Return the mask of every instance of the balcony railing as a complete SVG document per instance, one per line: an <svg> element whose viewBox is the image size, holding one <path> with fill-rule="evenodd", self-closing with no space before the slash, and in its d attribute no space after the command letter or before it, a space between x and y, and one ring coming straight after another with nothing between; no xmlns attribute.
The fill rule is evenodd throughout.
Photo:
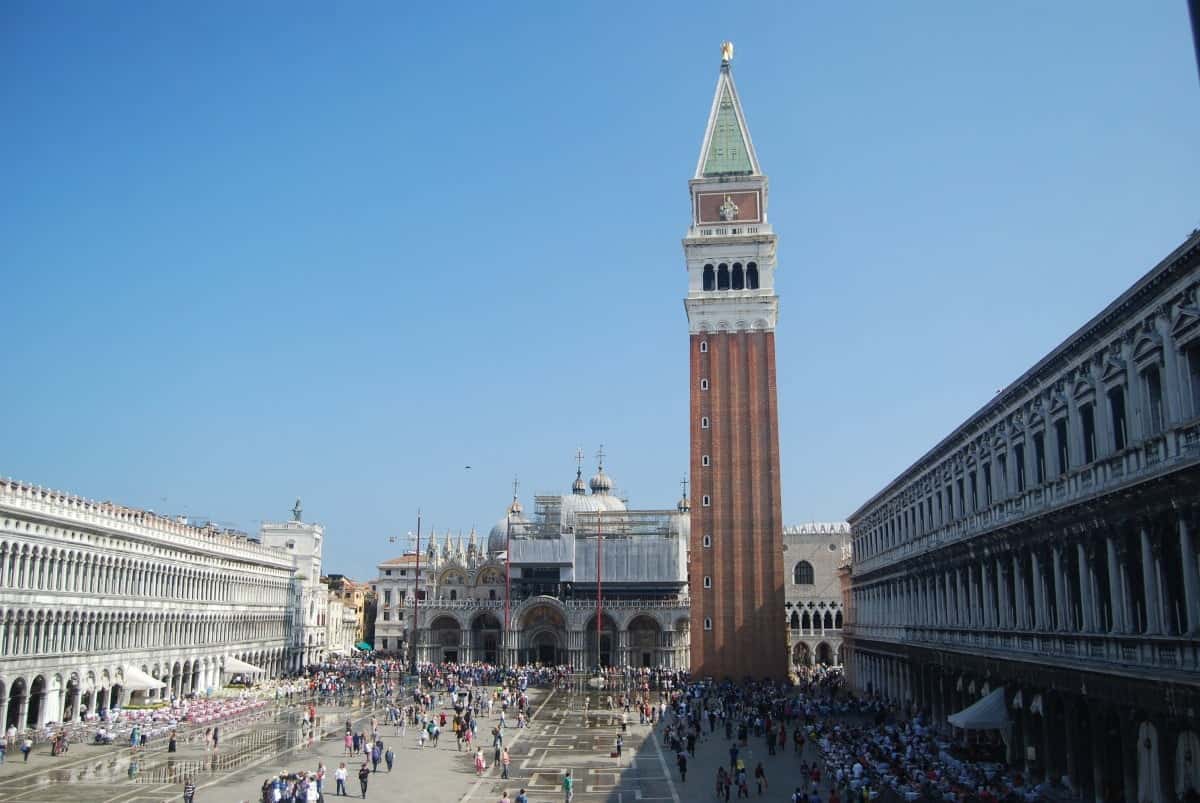
<svg viewBox="0 0 1200 803"><path fill-rule="evenodd" d="M1120 452L1075 469L1061 477L998 501L987 508L958 519L934 530L856 561L854 565L855 574L860 576L905 560L920 557L935 550L1061 507L1065 507L1175 469L1178 465L1200 458L1200 419L1193 419L1162 434L1148 438Z"/></svg>
<svg viewBox="0 0 1200 803"><path fill-rule="evenodd" d="M928 627L869 625L859 623L842 631L849 637L977 652L983 650L1021 660L1041 662L1070 661L1102 665L1104 669L1152 669L1194 673L1200 671L1200 641L1180 636L1108 633L1042 631L1021 631L948 627Z"/></svg>

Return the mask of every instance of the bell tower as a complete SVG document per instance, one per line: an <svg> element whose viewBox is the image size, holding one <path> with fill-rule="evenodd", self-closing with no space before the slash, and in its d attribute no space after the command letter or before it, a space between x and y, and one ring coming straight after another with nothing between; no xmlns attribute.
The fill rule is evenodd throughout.
<svg viewBox="0 0 1200 803"><path fill-rule="evenodd" d="M724 42L719 75L695 172L689 183L692 211L691 222L683 244L688 274L687 312L690 346L690 464L692 481L690 572L691 616L691 674L695 677L787 677L778 420L774 331L779 307L774 288L777 240L767 217L768 179L761 171L731 72L733 45Z"/></svg>

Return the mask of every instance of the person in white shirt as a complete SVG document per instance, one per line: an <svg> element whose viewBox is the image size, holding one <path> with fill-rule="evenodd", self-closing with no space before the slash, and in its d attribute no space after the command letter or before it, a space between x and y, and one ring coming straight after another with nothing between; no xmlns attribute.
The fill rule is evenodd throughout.
<svg viewBox="0 0 1200 803"><path fill-rule="evenodd" d="M344 796L347 794L346 789L347 771L345 763L343 761L335 771L336 789L336 794L340 796Z"/></svg>

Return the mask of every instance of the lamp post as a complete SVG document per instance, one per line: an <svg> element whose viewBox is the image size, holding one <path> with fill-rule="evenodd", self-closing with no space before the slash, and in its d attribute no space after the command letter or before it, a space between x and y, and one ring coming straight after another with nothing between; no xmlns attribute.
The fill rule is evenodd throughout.
<svg viewBox="0 0 1200 803"><path fill-rule="evenodd" d="M597 515L597 611L596 616L597 620L596 631L597 663L598 668L602 668L601 645L602 613L602 548L603 544L602 523L603 510L598 510Z"/></svg>
<svg viewBox="0 0 1200 803"><path fill-rule="evenodd" d="M421 512L418 508L417 517L416 544L416 574L414 591L412 655L412 675L418 675L418 669L417 665L419 628L419 613L420 573L420 556Z"/></svg>
<svg viewBox="0 0 1200 803"><path fill-rule="evenodd" d="M507 645L510 622L511 576L511 525L512 507L510 506L506 519L505 583L505 598L504 619L502 633L502 650L501 665L507 668L509 662L508 643Z"/></svg>

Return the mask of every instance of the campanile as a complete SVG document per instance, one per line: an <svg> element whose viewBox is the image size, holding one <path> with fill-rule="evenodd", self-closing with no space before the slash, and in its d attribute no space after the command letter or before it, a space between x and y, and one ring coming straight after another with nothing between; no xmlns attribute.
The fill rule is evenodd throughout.
<svg viewBox="0 0 1200 803"><path fill-rule="evenodd" d="M777 242L767 216L768 182L760 168L731 72L732 45L725 42L717 84L695 173L689 184L692 210L690 227L683 242L689 281L686 301L690 346L690 464L692 484L690 571L691 607L691 672L694 677L785 677L787 670L782 559L782 525L774 331L779 306L774 287Z"/></svg>

